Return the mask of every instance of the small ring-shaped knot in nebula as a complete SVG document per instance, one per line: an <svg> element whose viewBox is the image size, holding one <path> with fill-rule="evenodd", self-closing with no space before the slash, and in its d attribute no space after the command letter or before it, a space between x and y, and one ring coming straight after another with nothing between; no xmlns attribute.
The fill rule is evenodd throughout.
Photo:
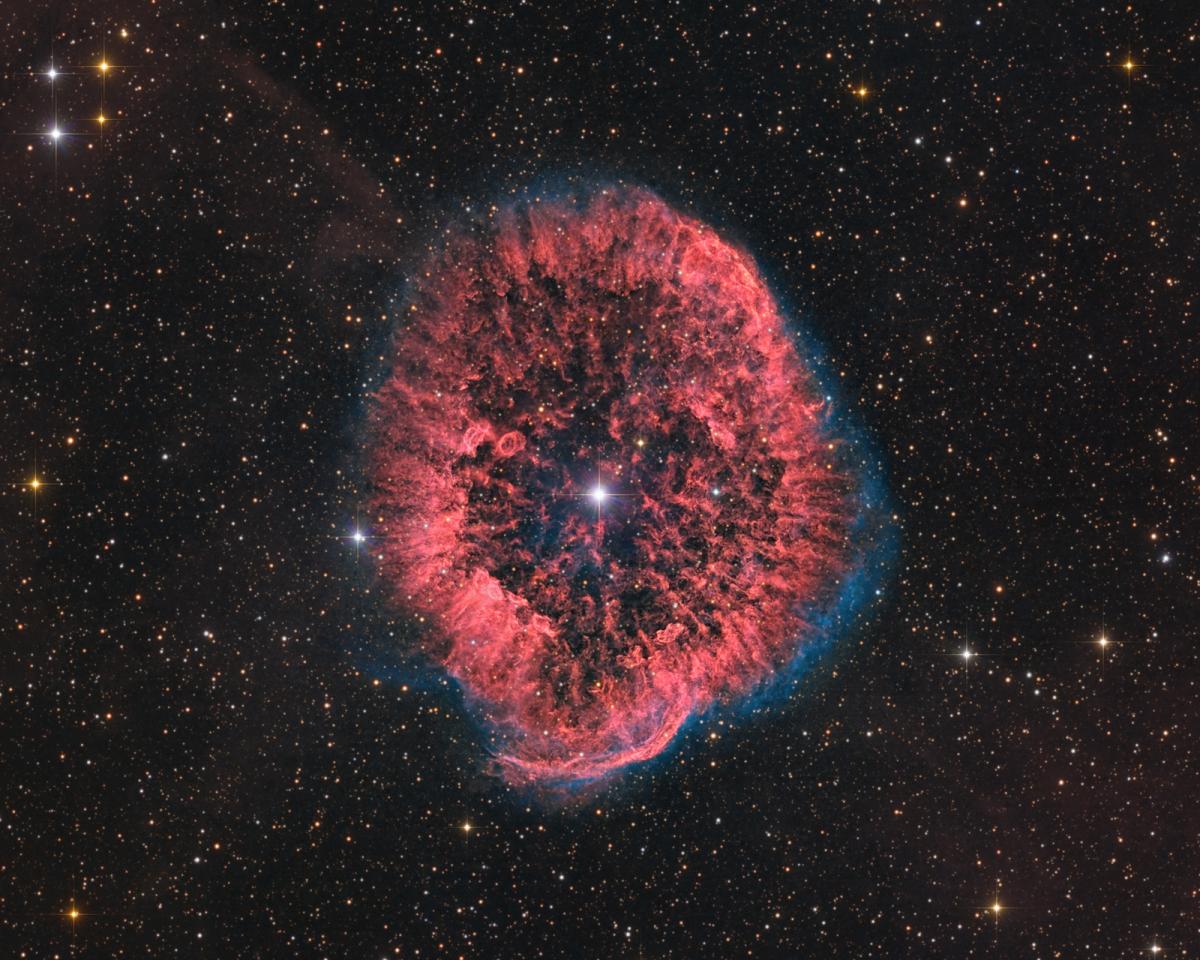
<svg viewBox="0 0 1200 960"><path fill-rule="evenodd" d="M835 601L851 564L859 481L830 426L827 405L753 259L714 230L644 189L616 186L502 208L484 223L453 228L420 272L392 345L389 376L374 396L368 453L381 575L396 605L424 619L421 646L427 656L456 680L491 732L498 771L511 783L552 787L598 778L661 753L691 716L762 687L815 639L819 614Z"/></svg>

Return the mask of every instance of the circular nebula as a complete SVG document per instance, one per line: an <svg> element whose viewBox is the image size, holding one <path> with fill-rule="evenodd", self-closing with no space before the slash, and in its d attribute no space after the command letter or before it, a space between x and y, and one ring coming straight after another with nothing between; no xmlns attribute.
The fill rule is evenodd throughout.
<svg viewBox="0 0 1200 960"><path fill-rule="evenodd" d="M760 687L814 638L813 616L836 598L849 563L859 484L828 425L826 404L752 258L644 188L609 187L554 200L511 204L484 223L453 229L423 268L393 342L390 374L374 397L368 459L381 574L397 604L421 618L424 653L458 681L488 727L499 772L511 783L557 786L595 778L661 753L691 715Z"/></svg>

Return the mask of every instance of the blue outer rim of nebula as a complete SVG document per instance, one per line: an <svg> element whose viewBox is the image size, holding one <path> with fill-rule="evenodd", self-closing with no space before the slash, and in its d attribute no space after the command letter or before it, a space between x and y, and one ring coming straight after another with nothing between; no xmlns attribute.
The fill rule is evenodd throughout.
<svg viewBox="0 0 1200 960"><path fill-rule="evenodd" d="M678 201L669 190L649 185L650 191L713 225L717 232L747 252L760 272L785 321L799 359L813 377L827 403L822 431L843 441L848 452L844 456L857 481L855 518L850 531L851 561L833 600L804 608L807 636L788 664L749 693L728 702L720 702L689 717L666 748L656 756L601 778L559 782L553 790L555 801L593 795L598 790L618 792L632 786L640 772L653 775L691 749L696 728L721 717L754 724L788 724L796 719L792 711L803 709L803 698L797 694L800 679L819 661L835 655L839 642L870 627L873 607L887 600L884 588L894 564L899 539L896 519L888 493L885 463L871 437L843 399L830 370L829 357L801 322L780 285L726 216L711 215L699 204ZM488 731L470 705L458 681L408 653L382 650L378 639L356 659L358 668L386 682L446 693L478 737L481 760L487 753ZM357 436L363 436L372 389L385 379L392 365L390 344L409 300L408 283L403 281L390 298L392 319L379 334L380 350L372 350L362 381L363 392L350 429ZM551 199L610 186L643 186L635 178L561 173L546 175L507 195L506 202L533 196ZM544 797L544 791L534 787L508 787L518 798ZM768 707L773 715L770 720L757 716Z"/></svg>

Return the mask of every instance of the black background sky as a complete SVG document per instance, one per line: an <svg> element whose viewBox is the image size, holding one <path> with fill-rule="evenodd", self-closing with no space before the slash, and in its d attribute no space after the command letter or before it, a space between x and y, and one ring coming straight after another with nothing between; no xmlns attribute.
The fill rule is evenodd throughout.
<svg viewBox="0 0 1200 960"><path fill-rule="evenodd" d="M1200 949L1197 682L1197 174L1200 27L1193 4L847 2L835 4L442 4L121 2L9 4L0 10L0 410L0 632L0 955L18 957L1089 957L1196 956ZM389 655L405 633L372 592L369 557L345 539L363 495L354 467L365 402L407 272L452 218L557 179L600 176L645 183L747 245L798 322L825 348L829 374L878 449L897 520L897 549L880 598L794 686L752 712L723 711L692 727L669 756L564 809L511 792L481 771L484 737L451 687Z"/></svg>

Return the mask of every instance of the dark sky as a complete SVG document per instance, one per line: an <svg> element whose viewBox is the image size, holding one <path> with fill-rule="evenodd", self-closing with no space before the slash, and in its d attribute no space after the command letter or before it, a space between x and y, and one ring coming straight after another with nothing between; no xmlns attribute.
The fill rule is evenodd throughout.
<svg viewBox="0 0 1200 960"><path fill-rule="evenodd" d="M1200 24L1193 4L919 2L520 4L227 3L9 3L0 13L0 532L0 954L15 957L786 958L817 957L1194 958L1200 950L1197 585L1200 360L1196 340ZM874 598L797 681L749 710L728 707L692 725L669 754L573 801L553 803L505 787L483 765L487 737L450 683L402 657L407 628L373 581L370 553L346 539L365 495L358 465L364 415L408 277L455 218L559 184L600 178L644 184L751 250L794 319L823 350L826 374L875 448L896 519L895 553Z"/></svg>

